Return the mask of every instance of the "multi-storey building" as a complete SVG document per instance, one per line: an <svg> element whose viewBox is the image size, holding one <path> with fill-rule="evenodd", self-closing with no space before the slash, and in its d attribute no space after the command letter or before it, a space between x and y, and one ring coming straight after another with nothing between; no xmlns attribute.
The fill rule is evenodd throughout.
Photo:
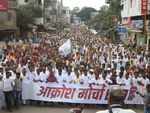
<svg viewBox="0 0 150 113"><path fill-rule="evenodd" d="M44 0L17 0L18 4L18 6L25 5L32 3L35 5L33 6L36 6L40 8L44 11L43 9L44 7ZM44 20L43 16L33 19L35 20L35 24L38 24L36 25L40 24L44 24ZM43 11L43 13L44 13L44 12Z"/></svg>
<svg viewBox="0 0 150 113"><path fill-rule="evenodd" d="M68 24L72 23L71 22L71 12L69 8L70 7L63 7L62 12L62 19L63 23Z"/></svg>
<svg viewBox="0 0 150 113"><path fill-rule="evenodd" d="M46 26L48 26L56 22L57 14L57 2L59 1L55 0L18 0L18 4L21 5L23 5L28 4L32 2L37 6L41 7L42 9L42 13L43 13L41 18L35 18L35 23L38 24L42 24Z"/></svg>
<svg viewBox="0 0 150 113"><path fill-rule="evenodd" d="M57 18L57 11L58 13L57 7L58 1L56 0L44 0L44 23L49 26L52 26L55 22L56 24Z"/></svg>
<svg viewBox="0 0 150 113"><path fill-rule="evenodd" d="M15 33L17 29L16 20L16 15L17 1L15 0L1 0L0 5L0 40L6 39L7 36L7 38L10 37L14 37Z"/></svg>
<svg viewBox="0 0 150 113"><path fill-rule="evenodd" d="M148 25L149 21L148 21L150 17L150 0L121 0L121 5L122 9L121 13L122 17L122 25L126 27L128 31L127 33L129 38L131 39L129 39L131 42L136 41L136 43L139 45L143 45L146 41L146 37L144 36L146 36L143 31L144 31L146 27L146 31L149 32L150 29L148 29L149 23Z"/></svg>
<svg viewBox="0 0 150 113"><path fill-rule="evenodd" d="M57 25L55 24L57 23L61 23L65 24L66 23L70 23L70 11L68 7L63 7L63 1L61 0L18 0L18 4L21 5L30 4L28 3L35 2L33 3L37 6L40 6L42 9L42 13L43 13L41 18L35 18L35 24L42 24L47 28L52 28Z"/></svg>
<svg viewBox="0 0 150 113"><path fill-rule="evenodd" d="M18 0L17 3L18 1L18 5L25 5L29 3L34 2L36 6L37 5L40 5L38 6L42 5L42 4L44 0Z"/></svg>

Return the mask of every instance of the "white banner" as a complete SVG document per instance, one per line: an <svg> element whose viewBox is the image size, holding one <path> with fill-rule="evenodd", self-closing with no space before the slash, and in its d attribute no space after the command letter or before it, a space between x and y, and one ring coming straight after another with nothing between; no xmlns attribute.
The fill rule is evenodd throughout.
<svg viewBox="0 0 150 113"><path fill-rule="evenodd" d="M36 100L52 102L60 102L73 103L92 104L107 104L107 99L109 90L108 90L109 88L103 85L99 86L87 86L79 85L63 84L45 83L37 83L29 82L31 83L25 82L27 83L23 83L23 90L22 95L24 100ZM123 87L125 92L125 97L124 95L125 103L126 104L143 104L143 99L139 96L136 94L137 88L135 87Z"/></svg>
<svg viewBox="0 0 150 113"><path fill-rule="evenodd" d="M63 45L59 47L59 51L60 55L66 56L71 53L72 45L71 44L71 40L69 38Z"/></svg>

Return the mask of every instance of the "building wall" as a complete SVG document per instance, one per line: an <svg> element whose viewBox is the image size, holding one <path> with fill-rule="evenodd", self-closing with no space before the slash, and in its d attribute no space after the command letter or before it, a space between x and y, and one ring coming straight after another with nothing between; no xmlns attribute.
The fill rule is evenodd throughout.
<svg viewBox="0 0 150 113"><path fill-rule="evenodd" d="M51 23L55 23L56 21L56 16L57 4L57 0L18 0L18 4L21 5L23 5L28 4L32 2L37 6L41 7L43 11L43 16L40 18L35 18L35 24L44 24L45 25Z"/></svg>
<svg viewBox="0 0 150 113"><path fill-rule="evenodd" d="M57 19L56 20L57 16L57 0L45 0L44 3L45 4L44 7L44 16L45 20L44 18L44 24L54 24L55 23Z"/></svg>
<svg viewBox="0 0 150 113"><path fill-rule="evenodd" d="M35 2L36 5L41 5L39 4L40 2L42 6L44 0L17 0L19 6L20 5L25 5L31 2Z"/></svg>
<svg viewBox="0 0 150 113"><path fill-rule="evenodd" d="M121 1L122 9L121 13L122 17L126 17L137 16L141 15L141 0L123 0Z"/></svg>
<svg viewBox="0 0 150 113"><path fill-rule="evenodd" d="M17 1L19 5L24 5L28 3L24 1L26 1L27 0L19 0Z"/></svg>
<svg viewBox="0 0 150 113"><path fill-rule="evenodd" d="M76 25L82 24L81 23L81 18L76 16L77 15L73 15L72 18L72 23Z"/></svg>
<svg viewBox="0 0 150 113"><path fill-rule="evenodd" d="M9 0L8 5L8 11L0 11L0 28L1 30L5 30L10 29L8 30L12 29L16 29L16 12L17 4L16 0Z"/></svg>
<svg viewBox="0 0 150 113"><path fill-rule="evenodd" d="M32 3L34 3L34 5L40 7L42 10L44 6L44 0L17 0L18 6L25 5ZM43 24L44 23L44 19L43 16L41 17L35 18L34 20L34 24L38 24L36 25L40 24Z"/></svg>
<svg viewBox="0 0 150 113"><path fill-rule="evenodd" d="M145 14L144 9L142 12L142 1L144 0L122 0L121 2L122 8L123 8L121 13L122 15L122 25L124 25L127 29L128 27L128 37L126 38L130 38L130 36L137 39L135 41L137 45L137 46L142 45L144 45L146 41L146 39L143 34L143 28L144 24L142 15ZM148 10L147 12L149 16L150 13L150 0L148 0Z"/></svg>
<svg viewBox="0 0 150 113"><path fill-rule="evenodd" d="M69 7L63 7L63 12L62 10L63 16L62 14L63 18L63 22L69 24L70 24L71 20L71 16Z"/></svg>

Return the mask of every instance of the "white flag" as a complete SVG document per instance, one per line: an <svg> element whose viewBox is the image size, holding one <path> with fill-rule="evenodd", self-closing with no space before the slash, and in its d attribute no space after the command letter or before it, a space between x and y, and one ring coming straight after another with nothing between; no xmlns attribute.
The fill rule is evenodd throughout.
<svg viewBox="0 0 150 113"><path fill-rule="evenodd" d="M97 31L93 29L90 29L90 30L95 36L97 33Z"/></svg>
<svg viewBox="0 0 150 113"><path fill-rule="evenodd" d="M60 55L65 56L66 56L71 53L72 48L71 41L69 38L63 45L59 47L59 51Z"/></svg>

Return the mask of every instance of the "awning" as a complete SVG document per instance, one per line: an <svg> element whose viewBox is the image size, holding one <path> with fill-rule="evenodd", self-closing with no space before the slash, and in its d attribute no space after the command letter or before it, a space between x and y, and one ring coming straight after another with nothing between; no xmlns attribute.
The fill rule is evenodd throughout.
<svg viewBox="0 0 150 113"><path fill-rule="evenodd" d="M10 27L6 26L4 27L0 27L0 31L15 31L19 29L16 27Z"/></svg>
<svg viewBox="0 0 150 113"><path fill-rule="evenodd" d="M131 28L127 28L127 29L129 32L142 33L144 31L140 30Z"/></svg>

